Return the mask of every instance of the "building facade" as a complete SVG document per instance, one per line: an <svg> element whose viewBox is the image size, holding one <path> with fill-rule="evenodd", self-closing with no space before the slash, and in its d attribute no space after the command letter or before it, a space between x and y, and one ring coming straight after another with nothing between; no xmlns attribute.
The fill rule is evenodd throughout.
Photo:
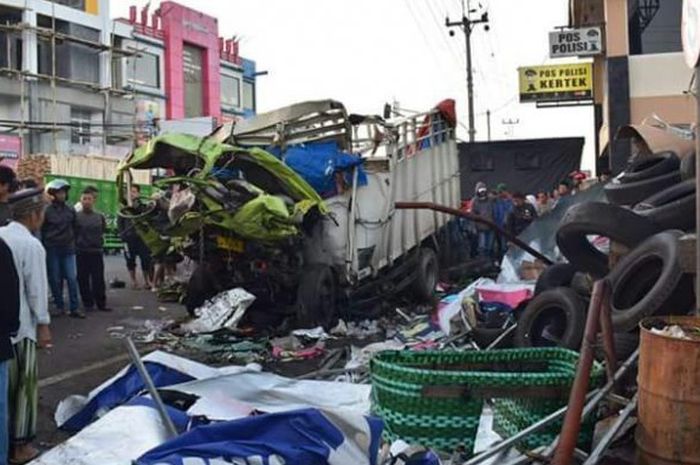
<svg viewBox="0 0 700 465"><path fill-rule="evenodd" d="M629 140L616 140L617 131L625 125L640 124L646 119L656 116L671 124L689 127L696 119L695 100L689 92L693 71L686 66L682 53L681 32L682 0L571 0L570 25L574 27L600 26L604 29L605 53L594 59L594 85L599 152L602 163L609 166L614 173L623 169L630 154Z"/></svg>
<svg viewBox="0 0 700 465"><path fill-rule="evenodd" d="M0 152L6 160L23 153L87 154L122 157L133 147L159 131L159 127L173 121L183 121L204 134L217 124L255 113L255 62L241 57L237 41L218 38L218 20L173 2L164 2L153 12L131 8L129 18L113 20L109 17L109 0L0 0L0 133Z"/></svg>

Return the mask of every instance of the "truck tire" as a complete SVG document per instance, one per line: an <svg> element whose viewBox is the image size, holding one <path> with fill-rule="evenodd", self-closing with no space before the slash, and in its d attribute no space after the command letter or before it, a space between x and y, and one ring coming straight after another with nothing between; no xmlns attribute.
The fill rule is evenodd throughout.
<svg viewBox="0 0 700 465"><path fill-rule="evenodd" d="M678 231L667 231L655 235L644 242L624 257L620 261L608 276L612 290L611 302L610 306L613 326L616 332L626 332L634 330L643 318L656 314L665 314L681 310L673 307L682 306L684 302L678 302L675 297L680 297L688 294L685 284L678 289L684 275L679 262L679 247L678 240L682 233Z"/></svg>
<svg viewBox="0 0 700 465"><path fill-rule="evenodd" d="M569 263L557 263L548 267L542 272L537 281L535 286L534 295L538 295L547 290L557 287L569 287L576 272L577 271L575 267Z"/></svg>
<svg viewBox="0 0 700 465"><path fill-rule="evenodd" d="M421 247L418 254L416 277L413 288L414 296L424 302L430 301L434 295L435 289L438 282L439 270L439 264L437 256L434 250L426 247Z"/></svg>
<svg viewBox="0 0 700 465"><path fill-rule="evenodd" d="M588 235L600 235L629 247L635 246L658 231L651 221L636 214L628 209L615 205L598 202L587 202L571 206L560 222L556 237L557 244L561 252L574 267L578 271L587 272L599 279L608 273L608 257L593 246L588 239Z"/></svg>
<svg viewBox="0 0 700 465"><path fill-rule="evenodd" d="M219 291L216 284L217 280L212 275L210 268L205 264L200 264L193 272L188 282L185 295L184 301L188 314L193 317L195 316L194 311L201 306L208 300L215 296Z"/></svg>
<svg viewBox="0 0 700 465"><path fill-rule="evenodd" d="M302 272L297 292L297 311L296 315L297 325L301 328L312 328L321 326L328 331L334 327L337 322L336 301L336 281L332 270L329 266L317 264L306 267Z"/></svg>
<svg viewBox="0 0 700 465"><path fill-rule="evenodd" d="M681 229L686 231L695 229L695 222L696 214L695 209L696 195L695 180L691 179L670 187L646 199L635 206L634 211L640 215L646 217L662 230L671 229Z"/></svg>
<svg viewBox="0 0 700 465"><path fill-rule="evenodd" d="M619 205L633 205L654 194L681 181L680 171L676 171L640 181L623 183L616 179L605 185L604 190L607 198L611 203Z"/></svg>
<svg viewBox="0 0 700 465"><path fill-rule="evenodd" d="M681 160L680 169L681 176L682 180L694 179L696 175L696 153L692 153L687 155Z"/></svg>
<svg viewBox="0 0 700 465"><path fill-rule="evenodd" d="M580 349L586 322L586 308L585 301L572 289L562 287L545 291L531 300L521 315L518 320L514 339L516 347L526 348L533 347L547 347L556 346L576 350Z"/></svg>
<svg viewBox="0 0 700 465"><path fill-rule="evenodd" d="M677 155L671 151L664 151L634 162L622 173L616 178L619 182L624 184L646 180L666 174L678 171L680 165L680 161Z"/></svg>

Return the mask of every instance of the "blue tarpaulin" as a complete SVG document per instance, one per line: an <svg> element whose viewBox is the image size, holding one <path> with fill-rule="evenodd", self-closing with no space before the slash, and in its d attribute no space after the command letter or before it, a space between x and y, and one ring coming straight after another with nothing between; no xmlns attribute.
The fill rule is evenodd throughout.
<svg viewBox="0 0 700 465"><path fill-rule="evenodd" d="M197 427L149 451L134 462L138 465L212 465L235 464L277 465L288 464L319 465L376 465L377 457L383 425L380 419L359 415L339 414L313 409L302 409L283 413L267 414Z"/></svg>
<svg viewBox="0 0 700 465"><path fill-rule="evenodd" d="M338 146L336 142L330 141L289 146L283 151L278 147L268 147L268 151L280 158L314 188L322 197L326 198L335 195L337 187L335 177L336 173L343 173L347 184L351 186L353 168L358 167L358 185L362 186L367 184L367 176L362 168L363 160L360 156L343 152Z"/></svg>

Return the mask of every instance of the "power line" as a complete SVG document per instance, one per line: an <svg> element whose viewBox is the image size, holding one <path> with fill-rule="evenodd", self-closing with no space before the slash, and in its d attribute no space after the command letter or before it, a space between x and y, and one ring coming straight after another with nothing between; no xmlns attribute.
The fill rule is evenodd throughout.
<svg viewBox="0 0 700 465"><path fill-rule="evenodd" d="M411 0L406 0L405 3L411 15L413 20L420 32L422 36L425 43L430 51L432 48L430 41L429 42L428 37L419 21L417 16L411 5ZM433 53L429 53L435 63L441 70L445 74L447 74L441 63Z"/></svg>

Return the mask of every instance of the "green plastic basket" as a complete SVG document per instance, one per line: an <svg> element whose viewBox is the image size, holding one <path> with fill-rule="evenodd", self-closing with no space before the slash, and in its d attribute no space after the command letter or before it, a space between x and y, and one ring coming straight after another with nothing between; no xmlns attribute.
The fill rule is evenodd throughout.
<svg viewBox="0 0 700 465"><path fill-rule="evenodd" d="M472 455L484 399L494 399L494 430L504 437L509 437L565 405L575 376L578 353L561 348L536 348L483 351L391 351L379 353L371 360L372 398L373 412L384 419L386 440L399 439L448 452L458 449ZM519 446L529 449L550 443L559 431L562 423L556 423L541 432L526 439ZM592 374L592 386L601 382L603 372L600 364L595 364ZM592 434L592 422L587 422L582 429L581 442L588 443Z"/></svg>

